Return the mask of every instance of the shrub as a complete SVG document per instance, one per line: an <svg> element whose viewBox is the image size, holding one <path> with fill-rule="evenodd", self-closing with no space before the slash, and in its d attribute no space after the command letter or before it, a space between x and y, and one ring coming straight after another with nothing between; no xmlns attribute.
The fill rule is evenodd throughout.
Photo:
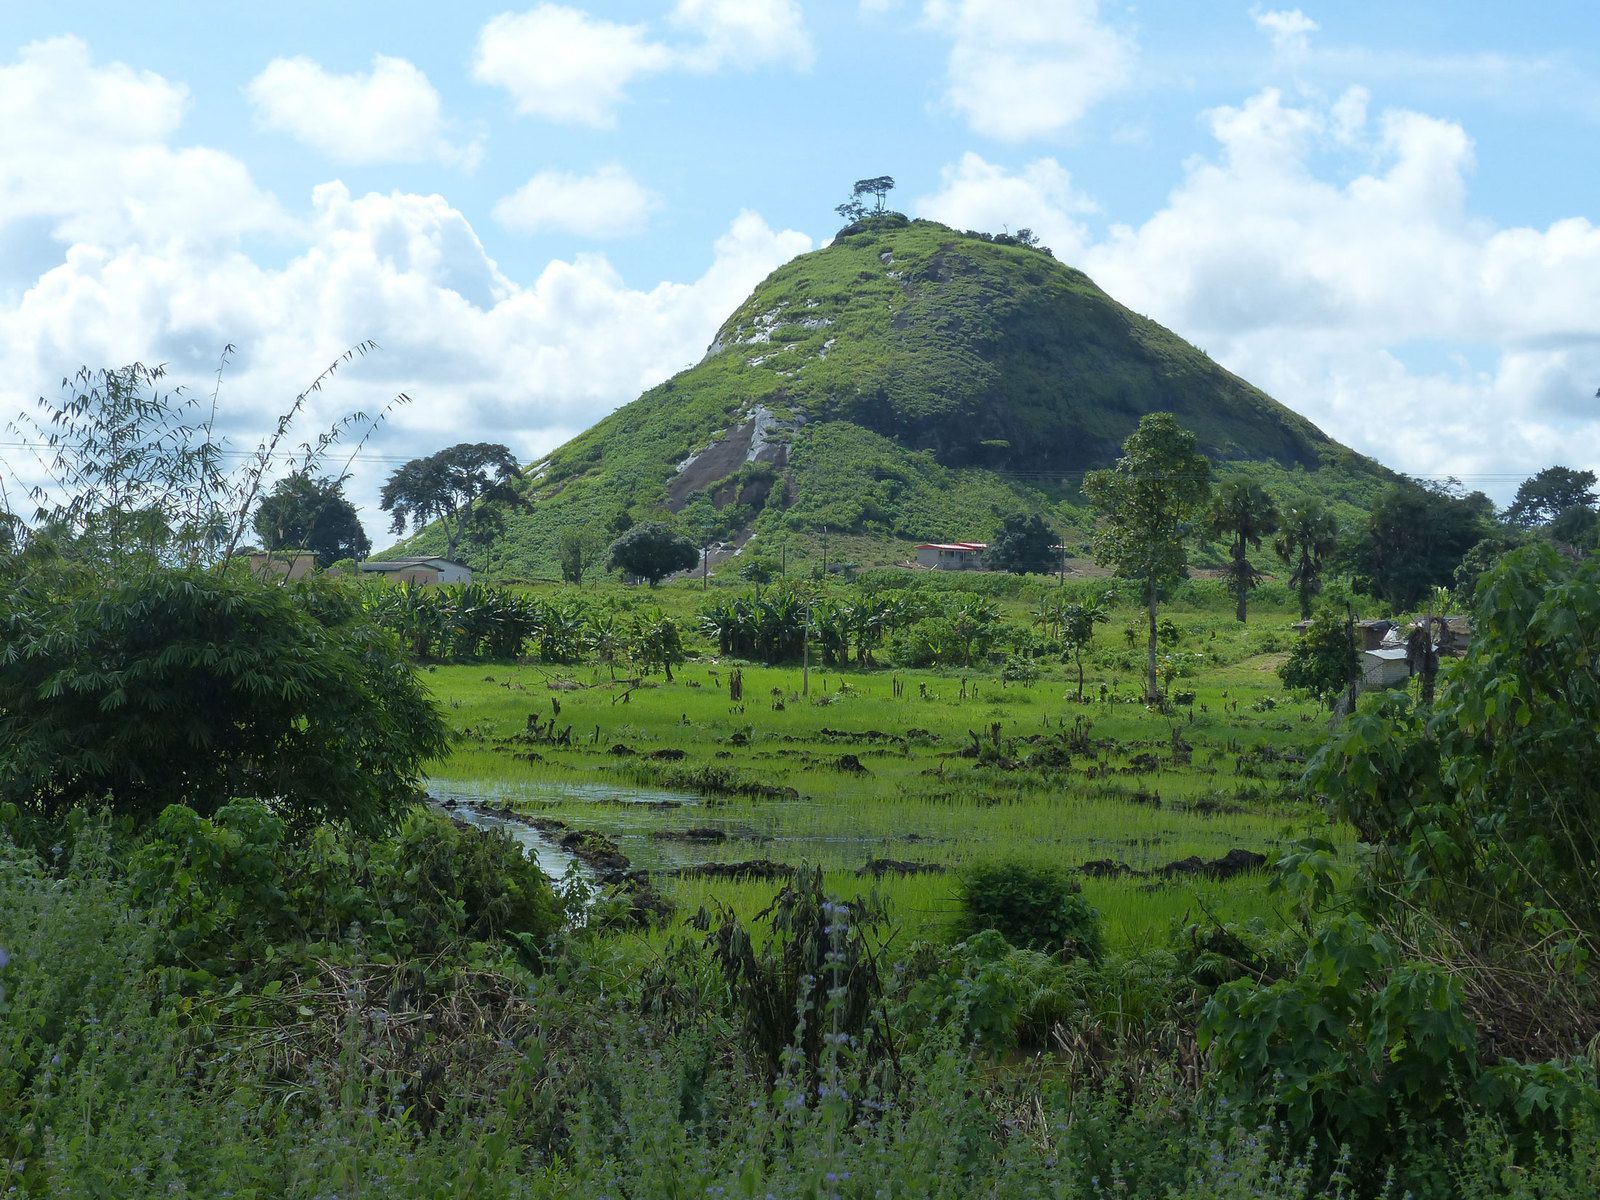
<svg viewBox="0 0 1600 1200"><path fill-rule="evenodd" d="M985 930L994 930L1018 948L1070 958L1082 957L1097 962L1103 950L1098 912L1082 897L1080 885L1065 868L1053 865L1018 862L996 862L968 867L960 881L956 936L964 940Z"/></svg>
<svg viewBox="0 0 1600 1200"><path fill-rule="evenodd" d="M138 573L130 579L71 583L61 572L39 572L0 598L0 799L51 817L85 800L108 798L116 811L148 820L174 801L210 813L240 795L271 799L277 814L300 829L334 818L371 833L389 827L415 795L422 764L447 749L446 727L394 638L363 616L350 591L332 584L273 585L240 573L158 569Z"/></svg>
<svg viewBox="0 0 1600 1200"><path fill-rule="evenodd" d="M169 806L129 862L130 899L155 914L161 934L159 960L170 966L183 966L198 984L250 971L256 963L313 946L337 946L359 935L369 953L388 957L435 955L453 942L507 940L529 961L537 959L561 920L553 891L541 872L506 834L464 829L425 808L412 811L394 835L375 840L323 825L303 846L288 840L283 822L258 801L228 804L209 819L184 806Z"/></svg>

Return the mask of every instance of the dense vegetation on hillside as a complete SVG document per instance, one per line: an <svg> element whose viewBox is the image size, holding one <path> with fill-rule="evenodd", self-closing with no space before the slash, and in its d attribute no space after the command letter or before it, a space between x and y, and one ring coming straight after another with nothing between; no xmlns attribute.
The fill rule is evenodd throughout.
<svg viewBox="0 0 1600 1200"><path fill-rule="evenodd" d="M886 214L847 228L830 247L802 256L774 272L725 323L701 363L648 391L533 467L532 507L512 515L502 536L466 547L469 561L497 563L509 573L553 577L561 532L674 514L692 538L728 540L752 528L766 542L786 534L803 550L821 534L854 535L853 555L865 563L900 561L910 540L986 536L1000 515L1018 510L1045 513L1057 526L1081 527L1080 473L1109 463L1143 414L1169 410L1194 433L1207 456L1329 500L1367 504L1385 474L1167 330L1118 304L1083 274L1030 247L981 239L932 222ZM720 443L727 462L679 477L680 465ZM404 543L411 550L443 548L436 530Z"/></svg>

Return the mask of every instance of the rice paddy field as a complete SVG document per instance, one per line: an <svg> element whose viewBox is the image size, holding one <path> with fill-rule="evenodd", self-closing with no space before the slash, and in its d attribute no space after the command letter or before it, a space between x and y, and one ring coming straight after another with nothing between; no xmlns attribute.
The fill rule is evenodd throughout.
<svg viewBox="0 0 1600 1200"><path fill-rule="evenodd" d="M1166 712L1139 700L1143 649L1126 636L1143 615L1130 606L1115 608L1086 661L1082 701L1074 665L1040 660L1035 681L1007 680L997 667L959 671L829 669L761 666L700 653L674 670L672 681L599 666L555 666L524 662L425 666L424 676L458 734L454 753L434 767L428 788L435 800L476 823L505 823L557 878L569 870L603 881L642 871L681 921L707 903L723 902L745 917L765 907L778 887L775 869L815 863L838 896L878 891L908 936L935 935L952 912L961 866L982 859L1046 859L1078 868L1111 945L1138 946L1187 918L1279 920L1264 872L1237 854L1221 868L1206 867L1238 850L1266 856L1312 829L1341 842L1349 835L1298 795L1297 780L1326 730L1324 711L1285 692L1276 672L1295 614L1286 606L1259 606L1240 627L1225 599L1201 593L1162 611L1177 633L1164 649L1178 666ZM649 595L690 624L701 593L681 585ZM1002 600L1003 618L1025 622L1032 597L1027 592Z"/></svg>

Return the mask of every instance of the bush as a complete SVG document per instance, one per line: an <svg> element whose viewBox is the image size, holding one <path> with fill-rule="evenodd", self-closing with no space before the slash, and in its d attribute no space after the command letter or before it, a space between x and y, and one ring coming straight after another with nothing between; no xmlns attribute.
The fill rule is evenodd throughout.
<svg viewBox="0 0 1600 1200"><path fill-rule="evenodd" d="M964 941L985 930L995 930L1015 947L1068 958L1100 959L1103 947L1098 914L1082 896L1080 885L1066 869L1055 865L1014 862L978 864L965 870L960 881L956 936Z"/></svg>
<svg viewBox="0 0 1600 1200"><path fill-rule="evenodd" d="M447 749L447 729L395 639L362 615L351 591L328 583L280 586L245 575L190 570L146 570L127 580L73 582L60 572L37 572L0 600L0 797L50 818L84 801L108 798L114 810L148 820L174 802L208 813L243 795L271 799L276 812L297 829L340 818L369 833L387 829L414 798L422 764Z"/></svg>
<svg viewBox="0 0 1600 1200"><path fill-rule="evenodd" d="M319 946L318 956L359 936L369 954L389 958L436 955L451 943L506 940L529 962L536 960L560 923L558 904L547 879L506 834L459 828L447 819L419 807L407 816L396 834L374 841L325 825L303 846L287 840L284 823L258 801L228 804L209 819L184 806L169 806L128 863L132 902L154 913L160 933L159 961L184 968L191 981L201 984L249 972L259 963Z"/></svg>

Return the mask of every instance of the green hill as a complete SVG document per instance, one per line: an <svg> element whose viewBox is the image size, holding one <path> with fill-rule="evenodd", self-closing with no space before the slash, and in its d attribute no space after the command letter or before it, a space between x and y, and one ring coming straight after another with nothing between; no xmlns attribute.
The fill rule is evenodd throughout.
<svg viewBox="0 0 1600 1200"><path fill-rule="evenodd" d="M1284 498L1313 491L1339 504L1361 505L1389 473L1329 439L1320 430L1164 328L1117 303L1083 274L1038 249L890 214L844 230L834 242L775 270L722 326L703 360L618 410L529 469L536 503L514 517L492 547L468 547L466 557L501 574L552 575L561 531L585 528L598 543L625 521L667 517L705 540L773 546L781 539L801 555L830 539L833 554L872 564L905 560L915 540L987 539L1003 512L1044 511L1073 537L1088 528L1076 489L1082 470L1108 464L1143 413L1173 411L1225 473L1252 472ZM437 549L430 530L404 544L404 550Z"/></svg>

